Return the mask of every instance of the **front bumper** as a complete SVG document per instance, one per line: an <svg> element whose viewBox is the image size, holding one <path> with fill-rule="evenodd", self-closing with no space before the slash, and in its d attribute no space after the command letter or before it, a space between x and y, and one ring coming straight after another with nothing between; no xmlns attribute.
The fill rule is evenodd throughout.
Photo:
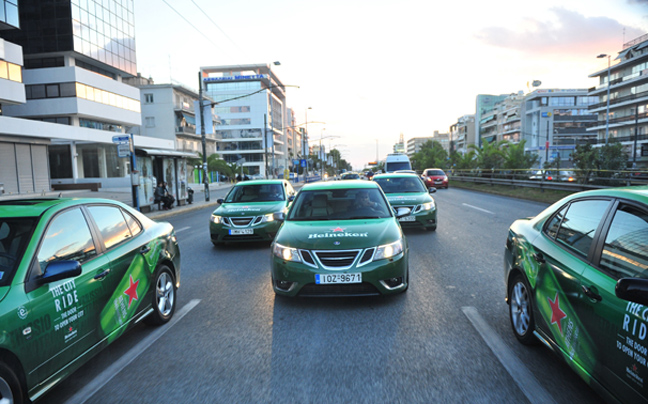
<svg viewBox="0 0 648 404"><path fill-rule="evenodd" d="M413 217L416 219L412 221L405 221L399 220L400 225L403 229L408 228L417 228L436 229L437 225L437 210L435 209L433 210L420 212L406 216L404 217Z"/></svg>
<svg viewBox="0 0 648 404"><path fill-rule="evenodd" d="M345 270L331 270L320 267L315 268L300 262L286 261L272 254L272 285L276 294L287 296L308 296L312 297L335 296L357 296L398 294L405 291L408 286L408 256L406 250L393 258L371 262L360 267L355 266ZM350 273L362 273L362 283L346 284L333 284L323 285L315 283L315 274L347 274Z"/></svg>
<svg viewBox="0 0 648 404"><path fill-rule="evenodd" d="M221 223L215 224L217 223L210 222L210 233L212 243L217 244L228 242L249 242L272 241L281 226L282 222L278 221L272 221L249 226L241 227L226 226ZM252 234L231 234L231 230L250 230L251 228Z"/></svg>

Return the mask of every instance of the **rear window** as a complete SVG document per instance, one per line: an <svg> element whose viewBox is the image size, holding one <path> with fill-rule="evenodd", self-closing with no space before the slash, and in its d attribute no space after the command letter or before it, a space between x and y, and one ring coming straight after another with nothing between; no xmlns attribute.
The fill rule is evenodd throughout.
<svg viewBox="0 0 648 404"><path fill-rule="evenodd" d="M387 172L393 172L399 170L410 170L412 169L410 163L406 161L401 161L403 162L387 162L385 166L386 173Z"/></svg>
<svg viewBox="0 0 648 404"><path fill-rule="evenodd" d="M23 255L24 251L32 236L34 225L36 220L32 218L0 218L0 286L5 286L9 284Z"/></svg>

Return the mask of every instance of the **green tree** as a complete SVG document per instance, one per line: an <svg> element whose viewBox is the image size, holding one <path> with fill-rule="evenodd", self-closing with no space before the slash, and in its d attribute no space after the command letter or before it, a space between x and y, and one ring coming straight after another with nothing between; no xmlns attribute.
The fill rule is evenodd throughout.
<svg viewBox="0 0 648 404"><path fill-rule="evenodd" d="M477 162L475 158L476 154L474 150L471 150L464 154L456 152L453 152L450 157L450 160L453 168L460 170L470 170L476 168Z"/></svg>
<svg viewBox="0 0 648 404"><path fill-rule="evenodd" d="M413 169L421 171L427 168L437 168L446 169L448 166L448 153L438 141L428 140L421 147L420 151L414 154L412 158L412 163Z"/></svg>
<svg viewBox="0 0 648 404"><path fill-rule="evenodd" d="M505 141L485 142L481 148L476 145L472 144L467 147L475 151L476 155L477 166L482 169L491 169L500 168L503 166L504 158L501 148Z"/></svg>
<svg viewBox="0 0 648 404"><path fill-rule="evenodd" d="M507 142L505 147L502 148L503 162L504 160L503 168L512 170L519 169L528 169L538 162L538 154L525 153L525 146L526 140L523 140L516 144Z"/></svg>
<svg viewBox="0 0 648 404"><path fill-rule="evenodd" d="M597 178L610 178L617 172L625 168L628 161L628 155L623 151L623 147L619 142L614 142L594 149L591 144L578 145L571 156L575 167L580 170L579 181L586 182L594 176ZM603 183L607 183L607 180L597 181L594 182Z"/></svg>

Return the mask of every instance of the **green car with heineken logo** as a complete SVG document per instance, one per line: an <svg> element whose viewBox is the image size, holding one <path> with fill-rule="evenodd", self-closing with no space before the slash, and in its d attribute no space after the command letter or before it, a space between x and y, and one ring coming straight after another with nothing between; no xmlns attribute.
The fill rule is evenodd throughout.
<svg viewBox="0 0 648 404"><path fill-rule="evenodd" d="M21 199L0 201L0 335L0 403L21 403L39 399L50 389L141 320L154 324L165 324L174 314L176 303L176 291L180 281L180 253L173 228L169 223L157 223L120 202L98 199Z"/></svg>
<svg viewBox="0 0 648 404"><path fill-rule="evenodd" d="M358 180L335 182L320 182L305 185L299 192L271 246L271 271L272 285L276 294L286 296L340 296L385 295L405 292L409 286L408 245L397 218L377 183ZM400 207L398 216L409 215L409 209Z"/></svg>
<svg viewBox="0 0 648 404"><path fill-rule="evenodd" d="M515 221L511 226L507 237L504 258L505 277L510 320L514 334L523 345L540 341L550 348L609 402L648 403L648 187L626 187L582 192L571 195L554 204L535 217Z"/></svg>
<svg viewBox="0 0 648 404"><path fill-rule="evenodd" d="M432 231L436 230L437 226L437 209L435 201L430 194L436 192L436 188L433 187L428 189L423 182L416 174L404 173L394 173L390 174L381 174L373 176L373 181L379 184L386 195L389 202L394 208L401 207L409 208L411 213L398 219L403 228L414 227Z"/></svg>
<svg viewBox="0 0 648 404"><path fill-rule="evenodd" d="M221 204L211 215L209 228L212 242L215 246L228 242L240 242L269 241L274 238L281 224L281 220L276 220L277 214L284 216L290 203L294 197L295 191L288 181L282 180L256 180L240 182L230 190L224 199L219 199L217 203Z"/></svg>

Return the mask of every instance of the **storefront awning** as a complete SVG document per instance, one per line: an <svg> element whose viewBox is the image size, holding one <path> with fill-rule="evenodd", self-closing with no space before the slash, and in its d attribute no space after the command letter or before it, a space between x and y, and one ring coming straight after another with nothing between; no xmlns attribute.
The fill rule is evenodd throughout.
<svg viewBox="0 0 648 404"><path fill-rule="evenodd" d="M170 157L195 158L199 157L197 153L187 152L174 150L162 149L151 149L137 148L136 146L136 154L139 155L149 156Z"/></svg>
<svg viewBox="0 0 648 404"><path fill-rule="evenodd" d="M182 112L182 114L188 124L194 125L196 124L195 117L184 112Z"/></svg>

